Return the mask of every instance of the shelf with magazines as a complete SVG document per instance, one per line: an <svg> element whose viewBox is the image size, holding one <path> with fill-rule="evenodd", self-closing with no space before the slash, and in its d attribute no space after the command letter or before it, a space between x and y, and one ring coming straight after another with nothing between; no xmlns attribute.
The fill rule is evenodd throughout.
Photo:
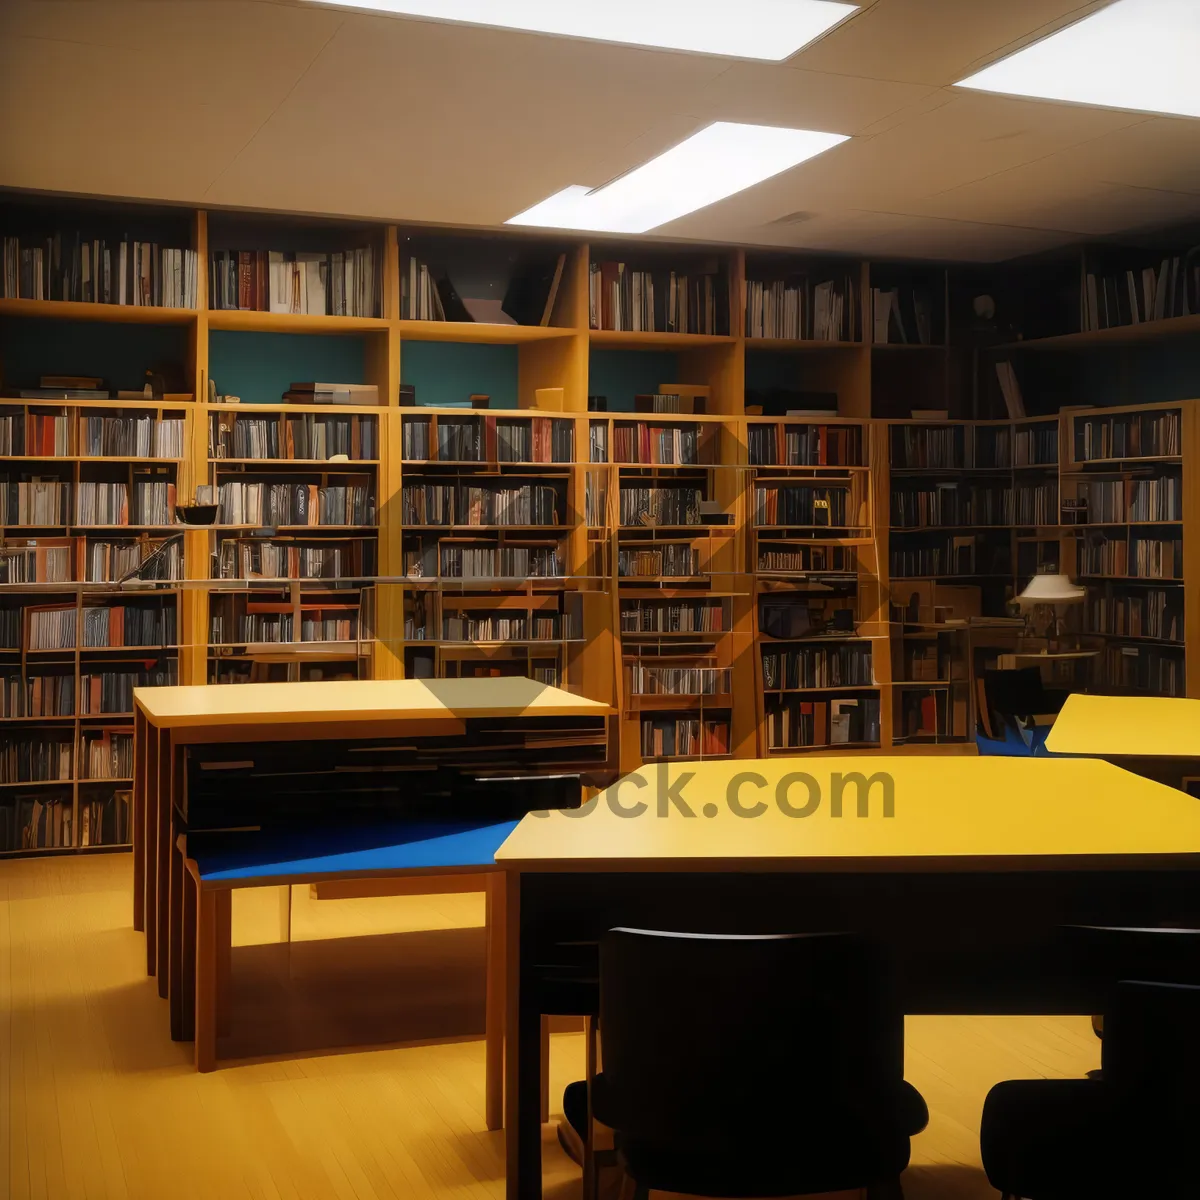
<svg viewBox="0 0 1200 1200"><path fill-rule="evenodd" d="M879 690L878 655L886 650L886 626L879 621L879 592L874 580L874 491L871 480L874 444L870 422L829 416L746 417L747 490L750 514L746 558L753 591L754 669L759 753L827 747L835 729L841 745L850 717L829 721L828 693L846 699L841 689L853 687L863 702L855 719L855 742L878 745ZM838 702L838 715L855 706Z"/></svg>
<svg viewBox="0 0 1200 1200"><path fill-rule="evenodd" d="M584 643L586 571L581 570L583 476L576 464L577 417L512 410L494 412L423 408L401 410L401 560L403 577L403 658L405 674L436 678L521 674L558 685L579 674L577 659Z"/></svg>
<svg viewBox="0 0 1200 1200"><path fill-rule="evenodd" d="M1187 689L1185 574L1185 519L1193 500L1184 479L1191 466L1184 453L1195 416L1190 407L1168 406L1072 411L1064 417L1067 457L1062 470L1062 517L1068 533L1066 560L1068 570L1086 590L1080 618L1081 631L1100 646L1092 683L1100 691L1184 695Z"/></svg>
<svg viewBox="0 0 1200 1200"><path fill-rule="evenodd" d="M132 773L133 689L178 682L179 592L166 586L148 592L76 587L74 594L0 591L0 721L5 729L0 748L0 853L53 853L129 845L129 783Z"/></svg>

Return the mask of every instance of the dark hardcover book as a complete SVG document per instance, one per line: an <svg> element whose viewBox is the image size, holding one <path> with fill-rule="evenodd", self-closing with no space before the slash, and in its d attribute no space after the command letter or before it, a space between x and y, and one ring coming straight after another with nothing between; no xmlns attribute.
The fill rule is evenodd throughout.
<svg viewBox="0 0 1200 1200"><path fill-rule="evenodd" d="M446 320L458 322L473 322L474 319L466 308L446 272L442 271L438 276L436 286L439 297L441 301Z"/></svg>
<svg viewBox="0 0 1200 1200"><path fill-rule="evenodd" d="M519 267L510 280L500 308L519 325L549 325L565 267L566 255L560 253L554 261L543 260Z"/></svg>

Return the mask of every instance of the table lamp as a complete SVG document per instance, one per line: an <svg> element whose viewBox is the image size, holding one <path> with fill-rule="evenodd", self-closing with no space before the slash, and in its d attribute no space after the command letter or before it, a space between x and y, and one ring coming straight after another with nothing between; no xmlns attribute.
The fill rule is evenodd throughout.
<svg viewBox="0 0 1200 1200"><path fill-rule="evenodd" d="M1066 604L1081 603L1086 595L1086 589L1072 582L1066 575L1059 573L1036 574L1018 596L1017 600L1022 609L1028 610L1027 619L1034 634L1038 635L1032 619L1038 608L1042 608L1048 612L1041 635L1052 641L1063 633L1059 607Z"/></svg>

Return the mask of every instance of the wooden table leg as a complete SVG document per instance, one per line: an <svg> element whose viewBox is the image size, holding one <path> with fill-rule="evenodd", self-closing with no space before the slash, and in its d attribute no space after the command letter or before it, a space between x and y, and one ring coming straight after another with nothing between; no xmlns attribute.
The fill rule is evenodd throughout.
<svg viewBox="0 0 1200 1200"><path fill-rule="evenodd" d="M135 715L133 787L132 791L131 834L133 857L133 926L136 931L144 931L145 871L144 857L145 847L144 811L146 787L146 753L148 738L147 722L141 710L136 710Z"/></svg>
<svg viewBox="0 0 1200 1200"><path fill-rule="evenodd" d="M506 1021L506 1200L541 1200L540 1047L541 1016L533 989L522 986L520 952L520 877L517 871L506 871L506 918L507 998Z"/></svg>
<svg viewBox="0 0 1200 1200"><path fill-rule="evenodd" d="M174 755L170 743L170 731L165 730L160 733L158 760L157 831L155 835L156 859L156 904L155 927L156 946L155 963L159 997L168 998L168 979L170 920L170 879L172 850L171 839L173 800L172 785L174 781L173 761Z"/></svg>
<svg viewBox="0 0 1200 1200"><path fill-rule="evenodd" d="M195 1064L197 1071L208 1072L216 1068L217 1012L217 892L198 886L196 935L195 996Z"/></svg>
<svg viewBox="0 0 1200 1200"><path fill-rule="evenodd" d="M487 1130L497 1130L503 1127L505 991L505 874L498 870L487 876L486 905L487 971L485 1011L485 1117Z"/></svg>
<svg viewBox="0 0 1200 1200"><path fill-rule="evenodd" d="M198 884L193 872L186 864L183 874L183 900L180 997L181 1001L181 1021L180 1030L182 1041L195 1039L196 964L197 944L197 902Z"/></svg>
<svg viewBox="0 0 1200 1200"><path fill-rule="evenodd" d="M159 776L158 763L160 736L159 730L147 725L146 782L142 805L143 847L143 926L146 937L146 956L147 974L153 976L156 972L157 939L156 926L157 904L157 825Z"/></svg>
<svg viewBox="0 0 1200 1200"><path fill-rule="evenodd" d="M183 894L184 884L184 856L179 845L181 835L173 815L170 824L171 841L169 863L169 926L167 970L171 1039L177 1041L183 1040L182 1024L183 1020L182 989L183 976L184 916Z"/></svg>
<svg viewBox="0 0 1200 1200"><path fill-rule="evenodd" d="M216 893L216 999L217 1031L220 1036L228 1035L231 1028L231 956L232 920L232 889L222 889Z"/></svg>

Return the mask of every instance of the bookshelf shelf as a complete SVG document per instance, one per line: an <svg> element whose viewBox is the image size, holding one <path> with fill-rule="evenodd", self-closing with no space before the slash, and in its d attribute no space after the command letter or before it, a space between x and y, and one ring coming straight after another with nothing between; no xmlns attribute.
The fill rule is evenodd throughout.
<svg viewBox="0 0 1200 1200"><path fill-rule="evenodd" d="M390 328L388 319L377 317L358 317L308 313L281 313L234 309L213 309L206 312L210 329L220 331L342 334L384 333Z"/></svg>
<svg viewBox="0 0 1200 1200"><path fill-rule="evenodd" d="M999 346L997 350L1008 352L1024 350L1084 350L1102 346L1154 341L1200 333L1200 314L1186 315L1095 330L1082 331L1016 341Z"/></svg>
<svg viewBox="0 0 1200 1200"><path fill-rule="evenodd" d="M197 309L177 308L54 300L39 300L20 298L0 298L0 317L28 317L57 320L155 325L187 325L195 323L199 314Z"/></svg>
<svg viewBox="0 0 1200 1200"><path fill-rule="evenodd" d="M577 330L569 327L472 322L402 319L398 323L401 340L493 345L518 345L576 337ZM427 411L419 408L410 411Z"/></svg>
<svg viewBox="0 0 1200 1200"><path fill-rule="evenodd" d="M707 347L734 346L737 341L735 337L726 335L592 329L588 331L590 344L597 348L631 350L658 349L684 350ZM624 416L617 413L611 415Z"/></svg>

